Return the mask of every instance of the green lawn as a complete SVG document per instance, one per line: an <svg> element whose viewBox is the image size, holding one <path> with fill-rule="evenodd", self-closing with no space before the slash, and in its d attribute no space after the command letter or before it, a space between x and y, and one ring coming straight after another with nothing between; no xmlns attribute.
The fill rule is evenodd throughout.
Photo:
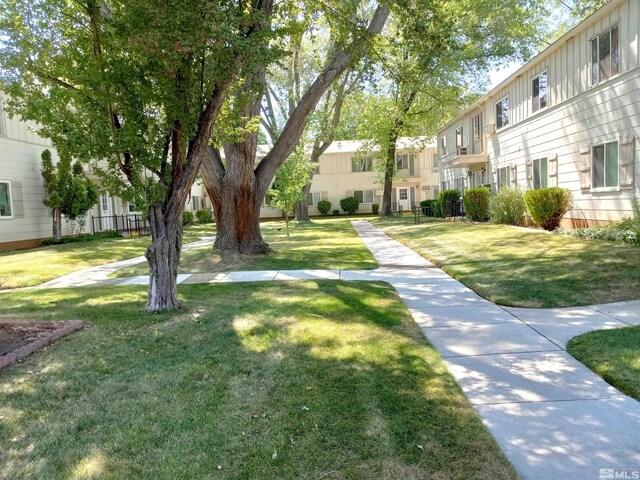
<svg viewBox="0 0 640 480"><path fill-rule="evenodd" d="M568 352L602 377L609 383L625 393L640 401L640 326L591 332L581 335L570 340L567 346Z"/></svg>
<svg viewBox="0 0 640 480"><path fill-rule="evenodd" d="M439 222L414 225L412 217L399 219L371 221L393 237L440 266L448 273L491 301L504 305L540 308L585 305L635 299L640 299L640 248L632 245L584 240L498 225L457 222Z"/></svg>
<svg viewBox="0 0 640 480"><path fill-rule="evenodd" d="M360 282L290 282L285 283L181 286L180 294L190 308L176 313L142 314L146 289L137 287L13 292L2 295L0 318L45 320L84 319L89 327L0 372L0 478L73 479L77 478L328 479L515 478L515 473L435 351L424 338L390 285Z"/></svg>
<svg viewBox="0 0 640 480"><path fill-rule="evenodd" d="M143 254L150 241L150 237L108 239L77 243L72 243L27 250L22 250L0 253L0 289L6 289L37 285L44 282L81 269L135 257ZM186 228L183 239L184 243L199 240L201 236L210 236L214 234L215 225L200 225Z"/></svg>
<svg viewBox="0 0 640 480"><path fill-rule="evenodd" d="M186 252L182 255L179 269L179 273L198 273L245 270L314 269L372 269L377 267L376 261L363 244L350 222L358 217L343 217L336 218L315 218L312 223L304 224L290 223L290 237L286 237L283 221L268 221L262 223L261 228L264 239L274 251L271 255L255 257L223 258L209 247L205 247ZM113 277L125 277L148 274L148 267L145 263L114 272Z"/></svg>

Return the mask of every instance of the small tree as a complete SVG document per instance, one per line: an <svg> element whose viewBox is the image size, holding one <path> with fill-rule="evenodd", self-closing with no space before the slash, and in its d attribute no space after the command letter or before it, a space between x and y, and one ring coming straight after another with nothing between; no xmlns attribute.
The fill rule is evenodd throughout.
<svg viewBox="0 0 640 480"><path fill-rule="evenodd" d="M340 200L340 205L343 211L350 215L354 214L359 208L359 201L355 197L351 196Z"/></svg>
<svg viewBox="0 0 640 480"><path fill-rule="evenodd" d="M41 155L42 161L42 166L41 170L48 196L42 203L52 209L53 225L53 243L60 243L62 239L62 229L61 220L63 215L69 220L74 221L85 216L86 214L98 201L98 192L93 182L84 175L82 167L79 163L71 164L71 158L67 155L62 155L58 163L54 167L50 150L44 150Z"/></svg>
<svg viewBox="0 0 640 480"><path fill-rule="evenodd" d="M573 206L573 197L570 190L556 187L544 189L529 190L525 193L524 200L528 211L535 223L546 230L551 231L557 229L563 217Z"/></svg>
<svg viewBox="0 0 640 480"><path fill-rule="evenodd" d="M303 187L309 182L313 171L317 168L317 163L312 162L305 156L302 148L298 148L280 167L276 175L273 188L269 190L269 194L272 198L272 205L281 210L285 219L286 233L289 237L289 214L292 213L296 204L304 199Z"/></svg>

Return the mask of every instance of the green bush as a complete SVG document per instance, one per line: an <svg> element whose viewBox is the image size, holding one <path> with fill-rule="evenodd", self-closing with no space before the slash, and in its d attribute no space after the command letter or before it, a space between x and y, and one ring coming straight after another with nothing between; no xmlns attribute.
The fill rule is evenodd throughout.
<svg viewBox="0 0 640 480"><path fill-rule="evenodd" d="M42 245L44 246L65 244L72 243L86 242L90 241L106 239L117 238L123 237L120 233L116 232L105 232L103 233L78 235L76 236L63 237L60 242L56 242L52 239L43 240Z"/></svg>
<svg viewBox="0 0 640 480"><path fill-rule="evenodd" d="M559 225L562 218L573 206L573 198L572 194L568 189L564 189L557 187L533 190L526 191L524 198L527 209L534 222L539 226L549 231L555 230Z"/></svg>
<svg viewBox="0 0 640 480"><path fill-rule="evenodd" d="M350 215L354 214L358 210L359 206L359 202L355 197L351 196L340 200L340 205L343 211Z"/></svg>
<svg viewBox="0 0 640 480"><path fill-rule="evenodd" d="M203 209L195 211L195 215L196 219L199 224L205 224L212 223L213 221L213 217L212 213L208 210Z"/></svg>
<svg viewBox="0 0 640 480"><path fill-rule="evenodd" d="M378 215L379 211L379 204L371 204L372 212L374 215Z"/></svg>
<svg viewBox="0 0 640 480"><path fill-rule="evenodd" d="M492 222L500 224L516 225L520 225L524 224L525 208L525 204L522 192L518 189L506 188L502 188L499 192L490 198L490 218Z"/></svg>
<svg viewBox="0 0 640 480"><path fill-rule="evenodd" d="M333 212L332 212L334 216L338 216L340 215L340 211L336 209L334 209Z"/></svg>
<svg viewBox="0 0 640 480"><path fill-rule="evenodd" d="M328 213L331 209L332 205L330 201L324 200L320 200L317 205L317 208L320 214L325 215L329 214Z"/></svg>
<svg viewBox="0 0 640 480"><path fill-rule="evenodd" d="M435 210L435 203L438 201L433 199L427 199L429 200L424 200L420 202L420 206L424 215L429 215L429 207L431 207L431 215L436 216L437 216Z"/></svg>
<svg viewBox="0 0 640 480"><path fill-rule="evenodd" d="M444 205L447 201L455 202L459 201L461 196L460 192L456 189L451 189L449 190L443 190L439 192L438 200Z"/></svg>
<svg viewBox="0 0 640 480"><path fill-rule="evenodd" d="M195 223L195 217L193 212L189 211L183 211L182 216L182 221L183 225L191 225Z"/></svg>
<svg viewBox="0 0 640 480"><path fill-rule="evenodd" d="M432 205L433 213L435 217L444 217L445 215L445 211L443 202L440 200L434 200L433 204Z"/></svg>
<svg viewBox="0 0 640 480"><path fill-rule="evenodd" d="M489 207L490 189L486 187L479 187L475 188L466 189L463 201L466 214L468 218L474 221L486 221L489 217Z"/></svg>

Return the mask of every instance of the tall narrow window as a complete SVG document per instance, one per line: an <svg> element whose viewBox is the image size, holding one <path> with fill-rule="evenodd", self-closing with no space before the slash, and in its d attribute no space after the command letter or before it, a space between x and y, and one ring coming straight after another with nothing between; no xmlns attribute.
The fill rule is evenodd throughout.
<svg viewBox="0 0 640 480"><path fill-rule="evenodd" d="M532 92L532 111L535 112L542 109L546 108L547 104L548 94L548 89L547 72L545 71L533 79Z"/></svg>
<svg viewBox="0 0 640 480"><path fill-rule="evenodd" d="M533 174L533 189L541 189L548 188L548 158L542 158L533 160L532 164Z"/></svg>
<svg viewBox="0 0 640 480"><path fill-rule="evenodd" d="M463 132L463 126L460 126L456 128L456 148L459 148L464 146Z"/></svg>
<svg viewBox="0 0 640 480"><path fill-rule="evenodd" d="M499 129L505 127L509 125L509 96L507 96L496 103L496 128Z"/></svg>
<svg viewBox="0 0 640 480"><path fill-rule="evenodd" d="M6 217L10 219L13 215L11 197L11 191L9 182L0 182L0 218Z"/></svg>
<svg viewBox="0 0 640 480"><path fill-rule="evenodd" d="M510 168L509 166L498 169L497 174L497 184L498 190L508 187L509 179L509 172Z"/></svg>
<svg viewBox="0 0 640 480"><path fill-rule="evenodd" d="M441 153L444 157L447 153L446 136L442 136L440 140Z"/></svg>
<svg viewBox="0 0 640 480"><path fill-rule="evenodd" d="M321 199L321 193L319 192L310 192L308 195L307 200L307 204L312 206L316 206Z"/></svg>
<svg viewBox="0 0 640 480"><path fill-rule="evenodd" d="M409 156L405 154L401 154L403 155L397 155L396 157L397 169L400 170L405 169L409 169Z"/></svg>
<svg viewBox="0 0 640 480"><path fill-rule="evenodd" d="M620 61L619 54L619 35L618 26L615 26L610 29L591 39L591 75L592 85L596 85L600 82L618 74Z"/></svg>
<svg viewBox="0 0 640 480"><path fill-rule="evenodd" d="M611 142L592 146L592 184L593 188L619 187L619 176L618 141Z"/></svg>
<svg viewBox="0 0 640 480"><path fill-rule="evenodd" d="M359 158L354 158L352 164L352 172L363 172L372 170L373 161L371 157L363 157Z"/></svg>

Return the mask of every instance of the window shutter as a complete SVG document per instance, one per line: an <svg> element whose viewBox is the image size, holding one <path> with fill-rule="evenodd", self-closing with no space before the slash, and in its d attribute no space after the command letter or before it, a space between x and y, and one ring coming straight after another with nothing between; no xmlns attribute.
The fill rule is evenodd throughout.
<svg viewBox="0 0 640 480"><path fill-rule="evenodd" d="M394 204L397 202L396 195L396 189L394 188L392 188L391 195L391 203Z"/></svg>
<svg viewBox="0 0 640 480"><path fill-rule="evenodd" d="M415 174L415 155L409 155L409 175L413 177Z"/></svg>
<svg viewBox="0 0 640 480"><path fill-rule="evenodd" d="M634 185L634 147L635 145L634 136L624 136L620 138L619 175L620 189L632 189Z"/></svg>
<svg viewBox="0 0 640 480"><path fill-rule="evenodd" d="M583 146L580 150L580 186L583 190L591 188L591 146Z"/></svg>
<svg viewBox="0 0 640 480"><path fill-rule="evenodd" d="M533 165L531 158L526 163L526 171L527 189L532 189L533 187L533 169L532 165Z"/></svg>
<svg viewBox="0 0 640 480"><path fill-rule="evenodd" d="M548 187L558 187L558 154L550 154L547 156L548 162L548 170L549 182Z"/></svg>
<svg viewBox="0 0 640 480"><path fill-rule="evenodd" d="M412 207L415 202L415 187L410 187L410 204Z"/></svg>
<svg viewBox="0 0 640 480"><path fill-rule="evenodd" d="M495 193L498 191L498 177L497 179L498 172L496 167L493 167L491 173L492 171L492 177L491 181L492 187L492 192Z"/></svg>
<svg viewBox="0 0 640 480"><path fill-rule="evenodd" d="M15 181L11 181L11 198L13 213L13 218L24 218L25 216L23 196L22 183Z"/></svg>
<svg viewBox="0 0 640 480"><path fill-rule="evenodd" d="M517 185L517 165L515 164L511 164L510 169L510 174L511 178L510 179L512 187L516 187Z"/></svg>

